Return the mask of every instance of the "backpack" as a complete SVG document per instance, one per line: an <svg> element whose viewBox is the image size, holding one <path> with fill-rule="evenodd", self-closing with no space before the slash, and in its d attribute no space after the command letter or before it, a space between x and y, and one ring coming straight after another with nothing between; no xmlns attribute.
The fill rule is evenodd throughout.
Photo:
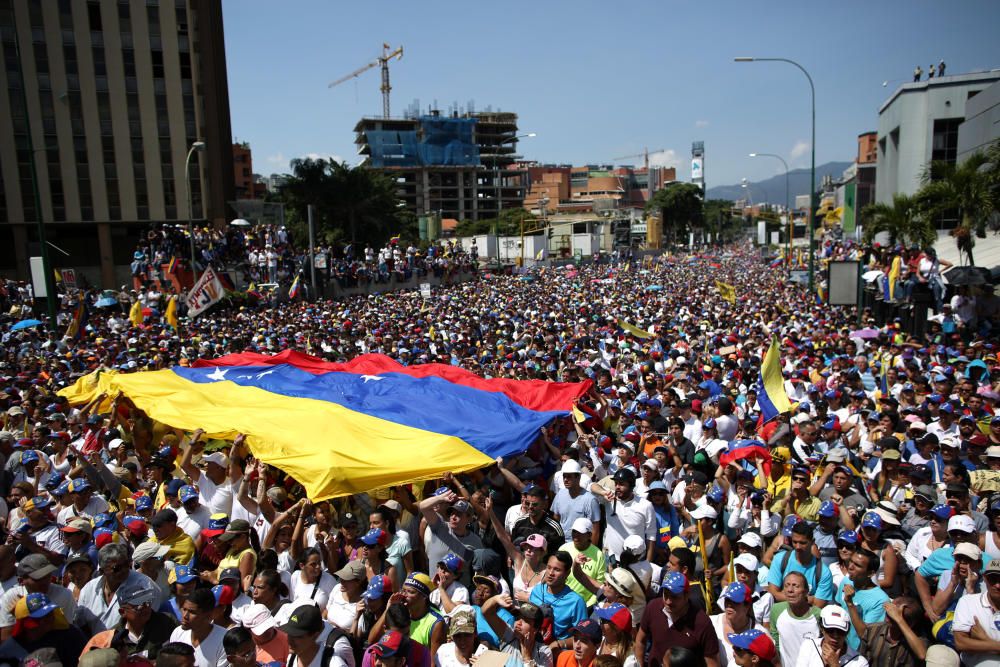
<svg viewBox="0 0 1000 667"><path fill-rule="evenodd" d="M813 556L817 562L814 568L813 583L810 593L814 596L818 588L821 576L821 561L818 557ZM786 573L787 564L794 550L786 550L782 558L780 565L780 570L783 578Z"/></svg>

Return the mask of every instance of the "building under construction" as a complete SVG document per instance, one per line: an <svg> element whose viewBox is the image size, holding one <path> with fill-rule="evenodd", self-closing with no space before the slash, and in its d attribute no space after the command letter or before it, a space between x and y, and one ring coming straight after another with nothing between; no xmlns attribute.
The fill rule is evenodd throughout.
<svg viewBox="0 0 1000 667"><path fill-rule="evenodd" d="M395 180L398 193L406 208L417 215L435 214L441 218L473 221L498 217L500 210L521 208L524 197L525 171L517 166L520 157L517 153L517 114L508 112L451 112L444 115L434 108L424 114L416 114L412 108L405 118L362 118L355 127L358 153L365 157L364 166L382 171Z"/></svg>

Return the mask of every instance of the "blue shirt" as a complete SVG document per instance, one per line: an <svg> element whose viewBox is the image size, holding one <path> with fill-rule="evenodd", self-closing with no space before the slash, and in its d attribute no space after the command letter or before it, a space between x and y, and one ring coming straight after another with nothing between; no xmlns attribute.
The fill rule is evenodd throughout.
<svg viewBox="0 0 1000 667"><path fill-rule="evenodd" d="M498 637L486 620L479 605L473 606L476 617L476 632L478 641L485 641L494 647L499 647L500 642ZM496 615L512 628L515 622L515 618L511 612L504 608L498 606Z"/></svg>
<svg viewBox="0 0 1000 667"><path fill-rule="evenodd" d="M780 591L785 576L791 572L800 572L805 576L809 590L809 594L818 599L829 601L833 599L834 592L830 570L820 566L820 560L810 555L810 563L804 566L800 563L794 552L779 552L772 561L768 577L768 584L774 584ZM817 587L815 573L818 566L821 568ZM782 565L786 553L788 554L787 563L782 570Z"/></svg>
<svg viewBox="0 0 1000 667"><path fill-rule="evenodd" d="M574 498L570 496L568 489L562 487L556 495L551 506L551 511L559 517L559 521L565 535L569 538L571 534L571 528L574 521L578 518L585 517L596 523L600 520L600 510L595 496L587 490L582 489L578 496Z"/></svg>
<svg viewBox="0 0 1000 667"><path fill-rule="evenodd" d="M953 568L955 563L953 554L954 546L948 545L934 550L931 554L918 569L918 573L925 578L938 577L944 572ZM984 567L989 564L992 557L983 551L982 560Z"/></svg>
<svg viewBox="0 0 1000 667"><path fill-rule="evenodd" d="M538 606L549 605L553 612L553 632L556 639L566 639L570 634L570 630L579 622L587 618L586 605L582 597L567 586L557 595L548 590L548 584L542 582L533 587L529 596L529 601Z"/></svg>
<svg viewBox="0 0 1000 667"><path fill-rule="evenodd" d="M865 590L856 589L853 599L854 604L866 625L883 621L885 617L885 612L883 604L892 599L877 585ZM847 642L851 648L857 650L860 644L860 640L852 621L850 625ZM846 576L839 585L835 598L837 604L847 609L843 594L844 585L853 584Z"/></svg>

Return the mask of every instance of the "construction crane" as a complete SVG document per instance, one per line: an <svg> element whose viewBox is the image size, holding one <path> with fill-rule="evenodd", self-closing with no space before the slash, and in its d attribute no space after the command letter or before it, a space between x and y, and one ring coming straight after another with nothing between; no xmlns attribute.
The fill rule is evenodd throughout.
<svg viewBox="0 0 1000 667"><path fill-rule="evenodd" d="M644 157L644 166L648 173L649 163L649 157L650 151L646 148L643 153L639 154L630 155L613 158L615 162L622 160L640 157ZM654 153L665 152L669 149L661 149L652 151Z"/></svg>
<svg viewBox="0 0 1000 667"><path fill-rule="evenodd" d="M401 59L403 54L403 47L401 46L393 51L389 44L383 43L383 47L382 55L372 62L367 64L351 73L329 84L328 88L332 88L351 79L356 78L361 74L368 70L377 66L381 66L381 85L380 89L383 97L383 114L384 118L390 118L390 96L389 61L393 59Z"/></svg>

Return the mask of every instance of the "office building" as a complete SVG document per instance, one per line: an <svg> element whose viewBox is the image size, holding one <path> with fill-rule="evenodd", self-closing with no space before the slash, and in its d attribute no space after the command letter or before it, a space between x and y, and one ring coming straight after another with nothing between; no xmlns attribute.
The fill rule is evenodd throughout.
<svg viewBox="0 0 1000 667"><path fill-rule="evenodd" d="M0 116L11 119L0 127L0 230L0 272L27 277L28 256L40 253L36 229L39 218L44 224L48 241L67 253L50 251L53 268L73 268L93 285L112 287L123 283L136 242L154 224L186 224L189 216L185 161L194 142L204 142L204 150L192 154L190 172L193 217L196 223L226 224L228 201L234 199L234 175L221 0L0 0L5 85L0 96ZM30 156L35 156L40 208L35 204Z"/></svg>
<svg viewBox="0 0 1000 667"><path fill-rule="evenodd" d="M956 162L959 148L959 127L966 121L968 104L979 94L1000 80L1000 69L992 71L940 77L901 85L880 108L877 135L877 170L875 182L875 200L880 203L891 203L893 194L898 193L911 195L920 190L922 174L930 161Z"/></svg>
<svg viewBox="0 0 1000 667"><path fill-rule="evenodd" d="M978 152L985 152L989 146L1000 140L1000 80L968 100L966 107L965 120L959 127L958 134L957 160L961 162Z"/></svg>

